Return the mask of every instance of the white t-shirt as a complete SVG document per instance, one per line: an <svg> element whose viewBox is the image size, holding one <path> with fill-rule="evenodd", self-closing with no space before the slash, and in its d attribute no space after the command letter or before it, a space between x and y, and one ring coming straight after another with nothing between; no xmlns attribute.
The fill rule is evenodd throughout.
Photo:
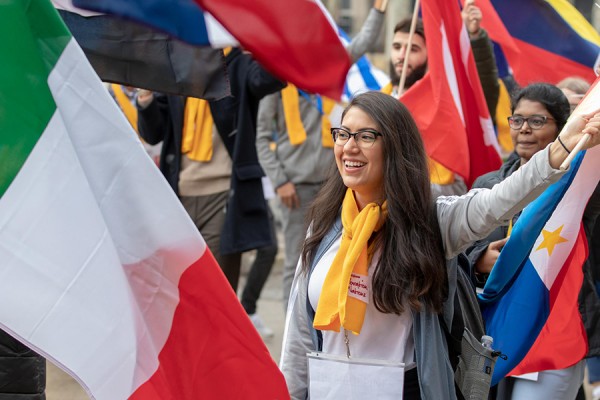
<svg viewBox="0 0 600 400"><path fill-rule="evenodd" d="M378 257L376 254L372 259L367 282L369 303L368 302L365 319L359 336L348 332L350 350L352 357L400 361L408 365L414 361L414 340L412 332L412 315L408 308L402 315L381 313L374 307L371 288L372 277ZM332 245L319 261L311 274L308 289L308 296L311 306L316 310L324 281L341 243L341 236ZM322 331L323 341L323 352L327 354L346 355L346 347L343 328L340 332L328 331Z"/></svg>

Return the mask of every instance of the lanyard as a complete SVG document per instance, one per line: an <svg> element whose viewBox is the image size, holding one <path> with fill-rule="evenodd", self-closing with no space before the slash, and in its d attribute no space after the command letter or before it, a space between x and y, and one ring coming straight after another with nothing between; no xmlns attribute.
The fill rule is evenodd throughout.
<svg viewBox="0 0 600 400"><path fill-rule="evenodd" d="M324 113L323 108L323 104L321 96L317 94L315 95L315 99L314 101L308 93L300 89L298 89L298 93L302 96L319 111L319 112L322 116Z"/></svg>

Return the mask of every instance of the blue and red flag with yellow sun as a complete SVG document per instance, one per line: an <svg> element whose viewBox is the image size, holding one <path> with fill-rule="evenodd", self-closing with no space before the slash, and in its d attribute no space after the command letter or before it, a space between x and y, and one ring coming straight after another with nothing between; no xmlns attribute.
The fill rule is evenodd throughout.
<svg viewBox="0 0 600 400"><path fill-rule="evenodd" d="M498 359L494 372L492 385L507 375L514 375L551 369L562 369L573 365L585 357L587 350L587 340L577 302L583 279L582 265L588 255L587 243L581 223L584 210L600 179L600 148L597 147L578 154L567 173L525 209L513 228L510 238L503 249L479 298L486 324L486 333L494 338L494 346L508 356L506 360ZM575 112L584 114L598 109L600 105L600 87L597 80Z"/></svg>

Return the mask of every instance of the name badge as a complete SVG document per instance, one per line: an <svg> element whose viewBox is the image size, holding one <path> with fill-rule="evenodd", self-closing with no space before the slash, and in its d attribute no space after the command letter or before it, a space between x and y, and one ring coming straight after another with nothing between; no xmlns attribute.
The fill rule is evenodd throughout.
<svg viewBox="0 0 600 400"><path fill-rule="evenodd" d="M348 296L352 297L367 303L369 302L369 291L368 276L364 275L360 275L352 272L351 276L348 289Z"/></svg>
<svg viewBox="0 0 600 400"><path fill-rule="evenodd" d="M382 400L397 400L403 398L404 375L405 364L398 361L348 358L344 356L332 355L317 352L307 353L308 360L309 398L323 400L336 400L340 399L351 400L377 399Z"/></svg>

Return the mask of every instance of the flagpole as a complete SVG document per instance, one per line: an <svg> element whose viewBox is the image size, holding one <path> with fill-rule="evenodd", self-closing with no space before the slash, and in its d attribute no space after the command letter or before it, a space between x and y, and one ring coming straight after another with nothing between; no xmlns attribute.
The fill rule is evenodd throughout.
<svg viewBox="0 0 600 400"><path fill-rule="evenodd" d="M413 13L412 18L409 34L401 75L400 80L398 87L398 99L401 95L403 93L403 89L405 84L406 77L408 64L408 59L411 49L414 32L416 28L416 24L418 16L418 12L420 4L420 0L415 0L415 5Z"/></svg>
<svg viewBox="0 0 600 400"><path fill-rule="evenodd" d="M577 144L560 166L560 170L566 170L569 168L570 164L579 151L583 148L590 138L592 136L589 134L584 134L581 138Z"/></svg>
<svg viewBox="0 0 600 400"><path fill-rule="evenodd" d="M377 10L383 13L384 12L386 11L388 0L375 0L374 6L373 7Z"/></svg>

